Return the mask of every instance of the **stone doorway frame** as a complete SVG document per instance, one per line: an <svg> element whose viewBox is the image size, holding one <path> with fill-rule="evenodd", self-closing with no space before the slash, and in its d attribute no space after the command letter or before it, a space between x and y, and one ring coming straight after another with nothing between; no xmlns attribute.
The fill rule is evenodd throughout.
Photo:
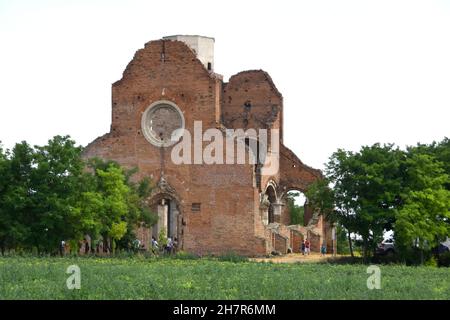
<svg viewBox="0 0 450 320"><path fill-rule="evenodd" d="M156 208L156 212L159 218L158 206L166 204L161 204L166 200L170 200L171 204L175 205L175 211L177 212L176 223L175 223L177 231L176 232L176 236L178 244L177 247L178 251L183 249L184 227L185 223L182 209L181 208L181 200L174 188L173 189L163 177L162 176L156 187L152 192L147 201L148 206L153 209ZM154 225L150 231L152 235ZM170 220L166 222L170 225ZM166 234L167 238L170 235ZM159 220L157 224L161 223ZM169 226L167 228L169 231ZM159 236L159 229L158 234Z"/></svg>

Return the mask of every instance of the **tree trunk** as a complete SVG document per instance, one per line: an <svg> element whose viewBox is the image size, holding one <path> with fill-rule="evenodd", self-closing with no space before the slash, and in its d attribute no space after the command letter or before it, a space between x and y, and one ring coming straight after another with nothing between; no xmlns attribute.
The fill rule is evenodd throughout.
<svg viewBox="0 0 450 320"><path fill-rule="evenodd" d="M108 237L104 234L103 236L102 234L103 248L103 253L107 254L111 253L109 251L109 246Z"/></svg>
<svg viewBox="0 0 450 320"><path fill-rule="evenodd" d="M363 260L365 264L368 260L368 240L365 238L363 238Z"/></svg>
<svg viewBox="0 0 450 320"><path fill-rule="evenodd" d="M421 265L424 265L424 241L419 242L420 244L420 253Z"/></svg>
<svg viewBox="0 0 450 320"><path fill-rule="evenodd" d="M350 231L348 231L348 235L349 247L350 253L352 258L354 258L354 256L352 244L351 235Z"/></svg>

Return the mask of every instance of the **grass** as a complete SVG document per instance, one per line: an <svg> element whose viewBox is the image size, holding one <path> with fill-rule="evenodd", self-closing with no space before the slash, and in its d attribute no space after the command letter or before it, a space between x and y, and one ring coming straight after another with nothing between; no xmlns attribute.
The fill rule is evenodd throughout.
<svg viewBox="0 0 450 320"><path fill-rule="evenodd" d="M199 259L89 258L85 257L69 258L0 257L0 299L450 299L450 268L410 267L395 265L381 266L381 290L371 290L367 289L367 265L309 264L280 264L204 259ZM67 290L66 279L70 276L65 270L73 263L81 268L81 290Z"/></svg>

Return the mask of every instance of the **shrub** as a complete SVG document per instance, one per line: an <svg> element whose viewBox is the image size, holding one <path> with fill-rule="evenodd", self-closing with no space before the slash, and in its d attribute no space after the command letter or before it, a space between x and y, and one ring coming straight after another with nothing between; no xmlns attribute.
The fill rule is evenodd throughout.
<svg viewBox="0 0 450 320"><path fill-rule="evenodd" d="M174 259L187 260L193 260L200 259L200 257L196 255L184 251L180 251L175 254L176 255L170 256L173 257Z"/></svg>
<svg viewBox="0 0 450 320"><path fill-rule="evenodd" d="M168 241L165 230L161 230L159 233L158 244L161 249L165 248L168 242Z"/></svg>
<svg viewBox="0 0 450 320"><path fill-rule="evenodd" d="M438 256L438 266L443 267L450 267L450 252L446 252L441 254Z"/></svg>
<svg viewBox="0 0 450 320"><path fill-rule="evenodd" d="M426 266L432 267L436 267L438 266L438 262L436 258L433 256L429 258L424 264Z"/></svg>
<svg viewBox="0 0 450 320"><path fill-rule="evenodd" d="M218 256L217 259L217 260L222 261L227 261L236 263L239 262L247 262L248 260L248 258L237 254L238 253L233 252L229 252Z"/></svg>

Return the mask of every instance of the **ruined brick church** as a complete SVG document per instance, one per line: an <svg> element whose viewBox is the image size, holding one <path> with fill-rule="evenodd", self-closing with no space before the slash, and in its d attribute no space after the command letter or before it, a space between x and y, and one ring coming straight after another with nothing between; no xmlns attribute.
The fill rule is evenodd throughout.
<svg viewBox="0 0 450 320"><path fill-rule="evenodd" d="M305 203L305 225L291 225L289 209L286 203L287 192L294 190L304 192L313 181L321 178L321 172L302 163L296 155L283 144L283 98L268 74L261 70L244 71L230 77L228 82L223 82L223 77L214 71L214 39L209 37L176 35L148 42L143 49L137 51L123 73L123 78L112 85L112 122L110 132L96 139L85 148L84 158L98 157L113 160L128 168L138 167L137 179L149 176L155 185L147 201L152 211L158 215L158 223L150 229L138 227L137 235L145 246L149 248L152 234L157 238L160 232L177 239L179 250L200 254L220 254L232 252L249 256L265 255L275 251L281 253L298 252L302 239L310 239L312 251L318 251L321 244L326 242L328 253L334 249L332 226ZM269 143L268 152L279 158L279 170L271 175L264 174L260 163L228 164L174 163L171 156L173 133L177 128L193 132L195 121L201 121L203 129L216 128L226 135L227 129L279 129L279 147L275 151Z"/></svg>

